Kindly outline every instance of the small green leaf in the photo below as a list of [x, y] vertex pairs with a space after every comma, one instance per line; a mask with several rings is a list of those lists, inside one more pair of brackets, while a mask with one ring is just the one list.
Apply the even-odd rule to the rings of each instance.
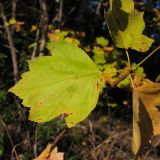
[[143, 12], [140, 12], [135, 9], [134, 8], [134, 4], [132, 0], [110, 0], [111, 11], [108, 14], [106, 11], [105, 15], [106, 21], [107, 22], [110, 33], [113, 40], [113, 41], [118, 48], [123, 48], [128, 49], [130, 48], [138, 51], [143, 52], [148, 51], [154, 40], [142, 34], [145, 27], [145, 24], [143, 18]]
[[145, 78], [146, 74], [145, 75], [143, 67], [138, 66], [138, 67], [137, 69], [137, 64], [134, 63], [134, 65], [133, 63], [131, 68], [134, 68], [132, 69], [136, 68], [135, 72], [134, 73], [135, 75], [141, 78]]
[[114, 77], [117, 75], [117, 70], [115, 66], [115, 63], [111, 64], [108, 64], [104, 65], [104, 74], [106, 73], [110, 74], [108, 75], [113, 78]]
[[65, 119], [69, 128], [73, 126], [81, 121], [86, 118], [96, 105], [98, 100], [101, 83], [100, 79], [101, 79], [102, 74], [97, 67], [84, 51], [72, 44], [69, 44], [63, 41], [58, 42], [51, 42], [48, 44], [48, 48], [51, 52], [52, 56], [39, 57], [29, 61], [29, 71], [23, 74], [21, 80], [12, 88], [9, 91], [14, 93], [22, 99], [24, 105], [30, 107], [30, 114], [29, 119], [36, 122], [43, 122], [48, 121], [62, 114], [66, 115]]
[[57, 29], [56, 31], [55, 29], [55, 34], [61, 37], [61, 39], [63, 39], [70, 33], [68, 31], [64, 31]]
[[74, 38], [68, 37], [67, 37], [63, 40], [69, 43], [74, 44], [76, 46], [80, 45], [80, 44], [79, 40]]
[[130, 84], [130, 78], [128, 77], [126, 78], [118, 84], [118, 87], [124, 89], [122, 88], [127, 88]]
[[106, 39], [103, 37], [97, 37], [96, 39], [96, 43], [101, 46], [107, 46], [109, 43], [108, 39]]

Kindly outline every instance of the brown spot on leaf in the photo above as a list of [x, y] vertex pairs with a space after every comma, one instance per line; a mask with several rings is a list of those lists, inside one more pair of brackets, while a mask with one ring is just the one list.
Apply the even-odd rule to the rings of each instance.
[[64, 116], [67, 117], [70, 115], [73, 115], [73, 113], [64, 113]]
[[100, 89], [99, 83], [97, 80], [96, 87], [96, 89], [99, 93], [99, 87]]
[[36, 119], [36, 122], [43, 122], [43, 119], [39, 118], [40, 119]]
[[42, 107], [43, 106], [43, 102], [39, 101], [37, 104], [38, 107]]

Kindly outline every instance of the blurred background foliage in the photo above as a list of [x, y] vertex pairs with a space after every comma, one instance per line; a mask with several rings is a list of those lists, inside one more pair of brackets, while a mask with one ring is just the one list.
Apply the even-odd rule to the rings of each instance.
[[[90, 116], [83, 122], [71, 129], [67, 130], [63, 137], [57, 144], [60, 151], [65, 152], [65, 159], [68, 160], [122, 160], [132, 160], [131, 147], [130, 148], [131, 140], [132, 105], [131, 103], [130, 82], [128, 78], [119, 83], [117, 87], [111, 89], [110, 85], [121, 75], [118, 71], [127, 68], [127, 59], [123, 50], [114, 47], [104, 19], [104, 10], [109, 10], [109, 5], [108, 0], [33, 0], [29, 1], [11, 0], [0, 1], [0, 94], [0, 159], [4, 160], [11, 159], [15, 159], [16, 153], [19, 160], [25, 160], [32, 159], [38, 155], [45, 147], [50, 142], [54, 143], [57, 137], [66, 127], [62, 116], [50, 122], [40, 124], [36, 124], [27, 120], [28, 116], [28, 110], [22, 106], [19, 100], [7, 91], [19, 79], [21, 74], [28, 70], [27, 60], [39, 56], [46, 55], [50, 55], [45, 46], [47, 42], [52, 41], [64, 40], [82, 48], [91, 57], [101, 70], [105, 72], [106, 86], [103, 86], [103, 91], [100, 96], [99, 101], [96, 108]], [[144, 15], [146, 24], [145, 34], [156, 41], [148, 53], [144, 54], [129, 50], [133, 66], [139, 62], [154, 49], [160, 44], [160, 0], [135, 0], [135, 7], [141, 11], [145, 11]], [[139, 67], [135, 75], [140, 78], [148, 78], [155, 81], [160, 73], [159, 67], [160, 55], [156, 54], [144, 63], [143, 67]], [[155, 160], [160, 158], [160, 142], [153, 148], [147, 151], [145, 155], [148, 160], [154, 159]], [[17, 69], [17, 74], [13, 72], [16, 70], [13, 66], [13, 59], [16, 59]]]

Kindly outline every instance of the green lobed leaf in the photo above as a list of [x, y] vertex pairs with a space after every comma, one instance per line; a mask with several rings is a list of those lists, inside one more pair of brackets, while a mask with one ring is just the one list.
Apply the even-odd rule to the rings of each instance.
[[12, 88], [9, 91], [14, 93], [22, 99], [24, 105], [30, 107], [30, 112], [29, 119], [36, 122], [43, 122], [48, 121], [62, 114], [66, 115], [65, 119], [69, 128], [73, 126], [87, 117], [90, 112], [94, 109], [98, 100], [99, 94], [99, 87], [101, 83], [100, 81], [102, 74], [94, 63], [87, 55], [84, 51], [77, 47], [72, 44], [69, 44], [63, 41], [57, 42], [51, 42], [48, 44], [48, 48], [51, 52], [52, 56], [39, 57], [29, 61], [29, 71], [23, 74], [21, 80]]
[[110, 33], [113, 40], [113, 41], [118, 48], [123, 48], [128, 49], [130, 48], [138, 51], [143, 52], [147, 51], [150, 47], [154, 40], [150, 38], [149, 38], [143, 34], [143, 31], [145, 27], [145, 24], [143, 18], [143, 12], [140, 12], [135, 9], [134, 8], [134, 4], [132, 0], [110, 0], [111, 11], [105, 13], [106, 22], [107, 22]]

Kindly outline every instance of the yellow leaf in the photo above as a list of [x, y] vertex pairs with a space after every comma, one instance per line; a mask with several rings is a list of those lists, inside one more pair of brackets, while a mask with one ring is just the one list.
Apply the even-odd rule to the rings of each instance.
[[24, 22], [20, 21], [16, 21], [15, 25], [14, 23], [14, 27], [16, 31], [16, 32], [20, 32], [22, 27], [23, 24], [24, 26]]
[[16, 24], [17, 20], [16, 22], [16, 19], [12, 19], [12, 17], [9, 21], [9, 24], [12, 25]]
[[58, 150], [56, 146], [53, 150], [53, 145], [52, 144], [48, 144], [47, 146], [39, 156], [35, 159], [33, 160], [64, 160], [64, 153], [58, 152]]
[[64, 40], [69, 43], [72, 44], [76, 45], [74, 46], [79, 46], [80, 44], [79, 40], [74, 38], [68, 37], [67, 36]]
[[133, 128], [132, 147], [133, 153], [138, 156], [139, 155], [142, 153], [145, 146], [149, 146], [151, 144], [152, 138], [151, 140], [152, 137], [160, 134], [160, 112], [159, 108], [160, 104], [160, 85], [159, 83], [147, 82], [149, 83], [144, 83], [140, 86], [134, 89], [133, 90]]
[[31, 28], [31, 32], [36, 31], [38, 27], [37, 25], [32, 25]]
[[49, 160], [64, 160], [64, 153], [58, 152], [57, 147], [53, 149], [50, 155]]
[[56, 33], [60, 33], [62, 31], [60, 29], [56, 29], [55, 32]]
[[59, 41], [60, 40], [60, 36], [55, 34], [56, 33], [48, 33], [48, 37], [50, 40], [51, 41]]
[[103, 47], [104, 51], [108, 51], [109, 53], [109, 51], [113, 51], [113, 47], [110, 47], [106, 46], [108, 47]]
[[92, 50], [90, 46], [88, 46], [83, 49], [87, 52], [91, 52]]

